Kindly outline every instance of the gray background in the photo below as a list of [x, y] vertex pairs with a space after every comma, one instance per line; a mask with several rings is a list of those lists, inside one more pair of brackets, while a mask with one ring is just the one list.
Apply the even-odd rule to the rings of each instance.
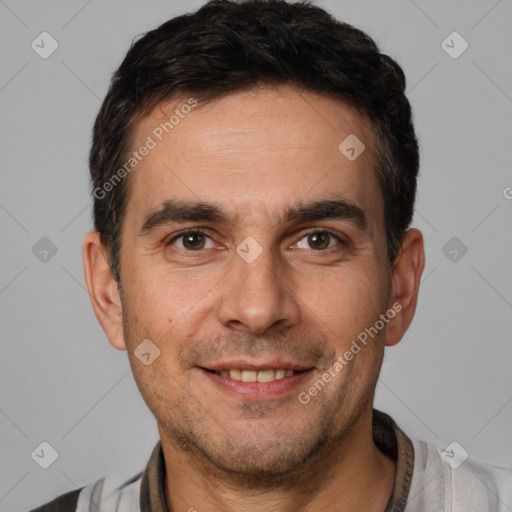
[[[132, 378], [126, 354], [112, 349], [95, 318], [84, 283], [81, 250], [83, 235], [91, 228], [87, 160], [92, 124], [111, 77], [135, 36], [154, 27], [170, 17], [199, 7], [200, 1], [0, 1], [1, 74], [0, 79], [1, 166], [0, 225], [2, 232], [0, 287], [2, 337], [0, 367], [0, 447], [1, 453], [0, 510], [21, 512], [109, 473], [122, 472], [131, 477], [143, 468], [158, 437], [155, 421], [141, 398]], [[511, 198], [512, 110], [512, 4], [511, 0], [451, 1], [436, 0], [346, 1], [317, 1], [340, 18], [369, 32], [385, 52], [398, 60], [405, 70], [423, 157], [414, 225], [424, 232], [427, 259], [415, 321], [401, 344], [388, 350], [377, 392], [376, 406], [392, 415], [407, 432], [443, 447], [455, 440], [473, 456], [503, 466], [512, 467], [512, 345]], [[49, 442], [59, 453], [58, 459], [45, 471], [30, 456], [43, 440]], [[43, 60], [30, 46], [42, 31], [48, 31], [60, 46], [51, 56]], [[440, 43], [456, 30], [470, 45], [456, 60], [447, 54]], [[32, 247], [44, 236], [51, 240], [58, 252], [44, 256]], [[460, 42], [447, 42], [457, 50]], [[462, 257], [461, 242], [468, 250]]]

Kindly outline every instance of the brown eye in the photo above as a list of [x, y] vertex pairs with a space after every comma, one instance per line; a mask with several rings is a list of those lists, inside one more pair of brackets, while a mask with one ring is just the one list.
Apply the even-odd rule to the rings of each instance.
[[345, 242], [338, 236], [328, 231], [314, 231], [303, 236], [297, 243], [297, 247], [301, 249], [312, 249], [317, 251], [321, 251], [332, 248], [337, 245], [346, 246]]
[[[166, 244], [168, 246], [175, 245], [178, 249], [197, 252], [203, 249], [207, 249], [212, 248], [213, 244], [213, 240], [207, 235], [201, 231], [197, 230], [189, 230], [191, 231], [184, 232], [178, 235], [171, 240]], [[210, 246], [206, 247], [208, 242], [210, 242]]]
[[328, 248], [330, 240], [329, 239], [330, 234], [326, 233], [318, 232], [320, 233], [315, 233], [308, 235], [308, 242], [311, 248], [316, 249], [324, 249]]
[[187, 249], [192, 250], [197, 249], [201, 249], [204, 247], [205, 243], [204, 235], [200, 233], [190, 233], [183, 236], [183, 246]]

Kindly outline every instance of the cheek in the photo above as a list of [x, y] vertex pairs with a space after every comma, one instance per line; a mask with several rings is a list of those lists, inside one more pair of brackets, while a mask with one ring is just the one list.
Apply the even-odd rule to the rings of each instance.
[[138, 340], [149, 339], [158, 346], [161, 352], [161, 364], [166, 360], [166, 365], [188, 344], [197, 324], [197, 316], [207, 302], [206, 291], [211, 287], [205, 287], [193, 280], [164, 273], [160, 274], [147, 272], [133, 275], [129, 290], [127, 290], [125, 307], [130, 326], [127, 336], [132, 347], [136, 346]]
[[189, 281], [177, 278], [168, 272], [141, 271], [134, 274], [130, 287], [129, 295], [131, 300], [132, 308], [139, 318], [156, 326], [169, 326], [188, 314], [197, 300], [198, 293], [193, 280]]
[[316, 285], [301, 285], [298, 295], [302, 303], [302, 308], [305, 314], [312, 314], [312, 321], [316, 322], [329, 338], [336, 337], [332, 342], [338, 345], [342, 342], [348, 343], [366, 328], [373, 324], [379, 316], [386, 309], [387, 303], [386, 285], [375, 269], [368, 265], [355, 268], [336, 269], [314, 281], [303, 280]]

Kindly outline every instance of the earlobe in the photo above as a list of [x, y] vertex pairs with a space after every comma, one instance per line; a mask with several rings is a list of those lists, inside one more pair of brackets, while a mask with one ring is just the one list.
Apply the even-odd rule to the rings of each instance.
[[83, 257], [85, 278], [91, 301], [95, 314], [113, 347], [121, 350], [126, 349], [122, 324], [122, 304], [117, 285], [110, 268], [107, 251], [102, 242], [99, 233], [91, 230], [85, 237], [83, 247]]
[[425, 259], [422, 233], [418, 229], [412, 228], [405, 233], [400, 252], [393, 265], [389, 308], [394, 309], [397, 313], [387, 326], [386, 339], [386, 346], [396, 345], [402, 338], [411, 323], [415, 313], [421, 276], [425, 265]]

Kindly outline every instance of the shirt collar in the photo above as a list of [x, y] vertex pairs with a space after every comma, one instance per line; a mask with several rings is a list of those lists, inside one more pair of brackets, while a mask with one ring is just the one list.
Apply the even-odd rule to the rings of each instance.
[[[374, 442], [383, 453], [394, 460], [397, 467], [394, 487], [385, 512], [404, 512], [412, 479], [414, 460], [414, 452], [412, 444], [409, 438], [397, 425], [389, 415], [374, 409], [372, 426]], [[157, 442], [141, 479], [140, 506], [141, 512], [169, 512], [165, 497], [165, 476], [166, 472], [165, 463], [161, 441]]]
[[375, 409], [373, 411], [373, 438], [375, 443], [382, 452], [396, 462], [396, 470], [394, 487], [389, 501], [384, 512], [403, 512], [406, 506], [412, 479], [414, 463], [414, 449], [411, 441], [405, 433], [401, 430], [390, 416]]
[[154, 449], [150, 458], [147, 466], [142, 476], [140, 494], [140, 508], [141, 512], [169, 512], [166, 502], [165, 495], [165, 473], [166, 475], [165, 461], [161, 441], [159, 440]]

